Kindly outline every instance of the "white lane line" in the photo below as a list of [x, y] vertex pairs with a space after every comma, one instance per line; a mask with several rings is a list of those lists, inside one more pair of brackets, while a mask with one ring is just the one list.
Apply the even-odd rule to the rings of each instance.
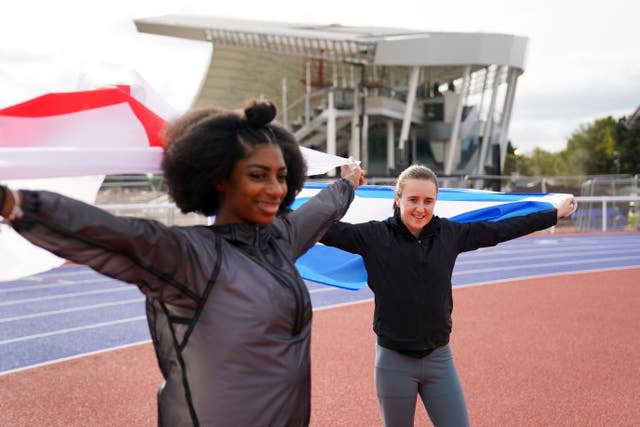
[[136, 302], [141, 302], [145, 300], [144, 296], [138, 298], [125, 300], [116, 302], [104, 303], [72, 308], [42, 312], [6, 318], [0, 318], [0, 323], [5, 323], [10, 322], [30, 319], [55, 315], [96, 309], [128, 304]]
[[94, 351], [56, 359], [36, 364], [21, 367], [6, 371], [0, 372], [0, 377], [9, 374], [29, 370], [35, 368], [44, 367], [50, 365], [94, 355], [127, 348], [149, 343], [152, 342], [149, 340], [140, 341], [132, 343], [119, 346], [102, 349]]
[[127, 323], [146, 319], [146, 316], [138, 316], [136, 317], [127, 318], [114, 321], [105, 322], [92, 324], [84, 326], [63, 329], [50, 332], [37, 334], [4, 340], [0, 341], [0, 345], [3, 345], [32, 340], [41, 338], [74, 332], [110, 326], [118, 324]]
[[[616, 257], [591, 259], [583, 260], [574, 260], [562, 262], [551, 262], [535, 264], [517, 265], [505, 267], [500, 267], [468, 270], [462, 271], [454, 271], [454, 276], [491, 272], [514, 270], [521, 270], [527, 268], [546, 267], [550, 267], [567, 265], [584, 264], [605, 262], [612, 261], [618, 261], [640, 259], [640, 255], [636, 256]], [[571, 272], [564, 271], [565, 274]]]
[[453, 284], [453, 289], [481, 286], [504, 283], [513, 282], [552, 277], [581, 274], [597, 273], [601, 272], [625, 270], [635, 269], [639, 269], [640, 265], [633, 265], [635, 266], [612, 267], [591, 269], [565, 272], [567, 271], [561, 272], [545, 273], [530, 275], [516, 276], [503, 279], [485, 281], [459, 285]]
[[81, 275], [85, 275], [90, 274], [100, 276], [100, 274], [91, 269], [87, 267], [81, 266], [77, 265], [79, 266], [73, 267], [73, 271], [65, 271], [68, 267], [59, 267], [51, 271], [34, 275], [27, 278], [22, 279], [18, 279], [15, 281], [24, 280], [28, 280], [41, 281], [44, 279], [56, 278], [61, 277], [71, 277]]
[[324, 287], [320, 288], [309, 290], [309, 293], [312, 294], [326, 292], [337, 290], [344, 290], [337, 287], [333, 287], [329, 285], [320, 285]]
[[107, 278], [103, 276], [93, 279], [86, 279], [75, 281], [59, 281], [55, 283], [51, 284], [41, 284], [35, 285], [23, 286], [12, 288], [4, 289], [0, 288], [0, 294], [16, 292], [28, 291], [33, 290], [45, 290], [57, 288], [62, 287], [66, 287], [79, 285], [94, 284], [105, 283], [110, 282], [119, 283], [121, 282], [115, 279]]
[[504, 242], [493, 247], [486, 247], [463, 253], [464, 255], [473, 254], [480, 256], [487, 256], [501, 254], [507, 255], [518, 254], [552, 253], [554, 252], [563, 253], [580, 253], [591, 248], [602, 250], [605, 249], [612, 249], [621, 251], [640, 250], [640, 244], [603, 245], [603, 244], [584, 246], [569, 246], [565, 245], [553, 246], [529, 246], [521, 248], [510, 247], [505, 245]]
[[138, 290], [138, 288], [132, 285], [119, 285], [121, 286], [116, 286], [112, 289], [90, 291], [70, 293], [63, 294], [57, 295], [33, 298], [18, 300], [3, 302], [0, 303], [0, 307], [26, 303], [38, 302], [59, 299], [71, 298], [81, 296], [93, 295], [100, 294], [125, 291]]
[[549, 248], [558, 248], [562, 247], [575, 248], [581, 248], [595, 246], [637, 246], [640, 242], [640, 234], [638, 239], [623, 241], [604, 241], [590, 242], [586, 243], [582, 241], [560, 242], [549, 242], [545, 243], [539, 242], [526, 241], [511, 240], [499, 243], [499, 247], [519, 248], [523, 249], [532, 248], [538, 249]]
[[[494, 257], [490, 260], [493, 262], [509, 262], [521, 260], [527, 260], [551, 258], [557, 258], [560, 253], [563, 258], [580, 256], [578, 257], [592, 257], [596, 255], [612, 255], [618, 252], [624, 254], [628, 253], [627, 250], [620, 251], [600, 250], [586, 250], [581, 252], [569, 253], [565, 251], [554, 252], [550, 252], [540, 255], [510, 256], [506, 258], [497, 259]], [[461, 256], [455, 265], [484, 264], [488, 263], [486, 257], [481, 257], [484, 259], [478, 259], [479, 257], [468, 256], [464, 258]], [[527, 267], [526, 264], [521, 267]], [[598, 257], [593, 259], [598, 260]], [[638, 248], [640, 251], [640, 246]]]
[[348, 302], [340, 303], [314, 308], [313, 311], [321, 311], [334, 308], [338, 308], [353, 305], [365, 303], [374, 301], [372, 297], [370, 297], [365, 299]]

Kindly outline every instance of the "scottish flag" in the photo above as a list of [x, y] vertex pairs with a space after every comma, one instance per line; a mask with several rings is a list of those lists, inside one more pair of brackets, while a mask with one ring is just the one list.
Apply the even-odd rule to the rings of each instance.
[[[556, 206], [570, 195], [557, 193], [533, 194], [503, 193], [477, 190], [440, 188], [435, 208], [435, 215], [462, 223], [487, 220], [496, 221], [540, 211], [547, 210]], [[315, 282], [351, 290], [360, 290], [367, 282], [367, 275], [362, 258], [360, 256], [318, 243], [297, 261], [296, 265], [303, 278]], [[356, 192], [354, 200], [342, 222], [358, 223], [373, 220], [382, 220], [392, 215], [393, 211], [394, 189], [386, 186], [361, 186]], [[294, 209], [305, 203], [308, 199], [327, 186], [327, 184], [307, 183], [304, 189], [298, 196], [292, 207]]]

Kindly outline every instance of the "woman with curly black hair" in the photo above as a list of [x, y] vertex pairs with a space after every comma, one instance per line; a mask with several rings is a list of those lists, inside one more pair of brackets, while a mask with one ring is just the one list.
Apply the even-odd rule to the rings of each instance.
[[158, 425], [308, 426], [310, 414], [310, 327], [312, 311], [308, 291], [292, 263], [312, 246], [333, 223], [345, 214], [357, 188], [362, 182], [362, 171], [358, 166], [343, 167], [342, 178], [293, 212], [287, 210], [305, 180], [306, 165], [292, 133], [272, 122], [277, 111], [269, 101], [253, 101], [241, 112], [211, 108], [189, 111], [166, 129], [167, 144], [162, 164], [171, 197], [182, 211], [216, 216], [213, 226], [169, 227], [147, 219], [118, 217], [59, 194], [42, 191], [16, 191], [0, 185], [0, 214], [23, 236], [31, 242], [73, 262], [88, 265], [100, 273], [138, 286], [146, 297], [147, 318], [159, 365], [165, 380], [158, 393]]

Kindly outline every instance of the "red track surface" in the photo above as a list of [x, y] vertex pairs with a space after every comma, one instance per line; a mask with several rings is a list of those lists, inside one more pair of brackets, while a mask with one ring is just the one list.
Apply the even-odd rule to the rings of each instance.
[[[640, 319], [640, 268], [527, 280], [454, 290], [454, 327], [452, 346], [465, 392], [472, 424], [476, 426], [585, 426], [589, 425], [630, 426], [640, 423], [640, 348], [638, 342]], [[156, 424], [155, 395], [160, 377], [150, 343], [0, 376], [0, 426], [152, 426]], [[313, 338], [313, 426], [380, 426], [373, 382], [374, 337], [370, 327], [372, 302], [315, 312]], [[424, 409], [418, 404], [416, 424], [428, 424]]]

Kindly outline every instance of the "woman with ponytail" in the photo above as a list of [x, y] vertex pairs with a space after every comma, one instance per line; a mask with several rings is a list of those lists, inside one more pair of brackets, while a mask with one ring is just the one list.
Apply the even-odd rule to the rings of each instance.
[[312, 312], [308, 290], [294, 267], [294, 260], [312, 246], [332, 224], [345, 214], [364, 173], [358, 166], [343, 167], [342, 178], [292, 213], [288, 208], [303, 185], [307, 168], [293, 134], [274, 122], [276, 107], [268, 101], [251, 101], [242, 112], [210, 108], [189, 111], [166, 128], [167, 143], [162, 164], [169, 193], [183, 213], [194, 212], [216, 217], [213, 226], [170, 227], [148, 219], [115, 216], [94, 207], [58, 194], [42, 191], [12, 190], [0, 185], [0, 215], [32, 243], [76, 263], [84, 264], [105, 275], [137, 286], [146, 297], [146, 309], [151, 336], [164, 382], [158, 393], [158, 424], [165, 426], [308, 426], [310, 414], [310, 336]]
[[434, 215], [439, 186], [436, 174], [426, 166], [416, 164], [408, 167], [398, 177], [392, 216], [382, 221], [372, 221], [356, 224], [337, 222], [327, 232], [320, 242], [362, 256], [368, 275], [368, 285], [375, 295], [373, 327], [377, 337], [374, 379], [384, 427], [413, 427], [417, 398], [420, 398], [434, 427], [466, 427], [470, 424], [463, 392], [458, 376], [449, 342], [452, 326], [453, 299], [451, 278], [457, 257], [460, 253], [494, 245], [555, 225], [559, 218], [569, 216], [576, 206], [573, 197], [568, 197], [556, 208], [498, 221], [479, 221], [462, 224]]

